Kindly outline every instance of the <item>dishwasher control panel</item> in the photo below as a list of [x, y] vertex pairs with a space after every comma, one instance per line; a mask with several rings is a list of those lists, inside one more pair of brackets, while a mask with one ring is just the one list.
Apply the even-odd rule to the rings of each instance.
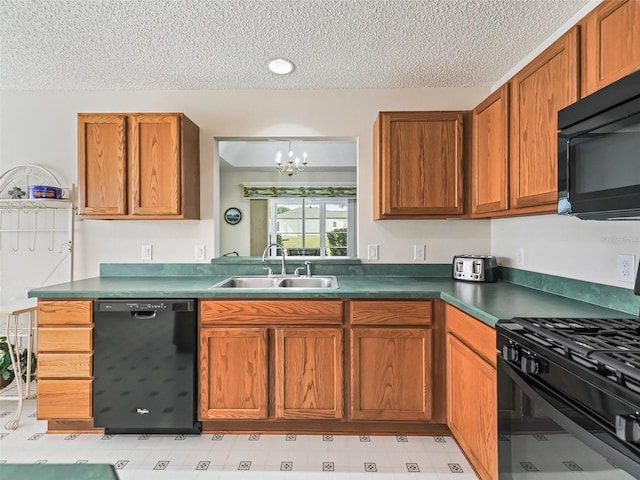
[[194, 300], [156, 300], [138, 300], [134, 301], [128, 300], [99, 300], [95, 302], [94, 311], [98, 312], [117, 311], [194, 311]]

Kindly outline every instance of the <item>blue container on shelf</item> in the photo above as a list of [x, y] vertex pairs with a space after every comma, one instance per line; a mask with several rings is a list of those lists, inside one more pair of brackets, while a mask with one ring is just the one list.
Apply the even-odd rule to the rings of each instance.
[[29, 185], [29, 199], [61, 199], [63, 192], [62, 188], [58, 187], [51, 186], [37, 185]]

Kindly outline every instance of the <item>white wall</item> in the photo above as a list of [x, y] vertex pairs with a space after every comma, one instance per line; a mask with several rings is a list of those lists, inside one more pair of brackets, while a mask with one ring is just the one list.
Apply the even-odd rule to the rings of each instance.
[[243, 197], [243, 185], [250, 183], [255, 184], [259, 183], [273, 185], [356, 185], [357, 176], [355, 171], [332, 172], [315, 172], [310, 168], [299, 175], [304, 175], [304, 179], [301, 183], [296, 174], [290, 178], [279, 174], [274, 168], [274, 172], [251, 172], [244, 169], [233, 169], [220, 172], [221, 183], [220, 188], [220, 216], [227, 208], [234, 207], [239, 208], [243, 216], [241, 222], [236, 225], [228, 225], [223, 220], [220, 224], [220, 254], [236, 250], [242, 256], [249, 255], [250, 249], [250, 200]]
[[[634, 268], [635, 273], [640, 257], [640, 221], [584, 221], [576, 218], [551, 215], [491, 220], [491, 252], [498, 257], [499, 263], [516, 268], [616, 286], [631, 289], [633, 284], [618, 281], [616, 275], [617, 255], [634, 255], [636, 260]], [[516, 266], [516, 248], [524, 248], [524, 266]]]
[[[194, 244], [205, 244], [209, 256], [214, 250], [214, 238], [220, 234], [215, 225], [219, 217], [219, 179], [214, 173], [214, 137], [289, 136], [353, 137], [358, 139], [358, 252], [366, 252], [366, 244], [380, 244], [380, 262], [411, 262], [414, 244], [426, 244], [426, 263], [450, 262], [453, 255], [467, 252], [490, 253], [490, 221], [372, 221], [372, 127], [378, 111], [411, 110], [470, 110], [490, 92], [488, 88], [460, 88], [454, 89], [337, 90], [217, 91], [55, 92], [23, 92], [3, 91], [0, 100], [0, 172], [24, 163], [34, 163], [50, 167], [69, 183], [77, 181], [76, 113], [81, 112], [123, 112], [170, 111], [183, 112], [200, 127], [201, 157], [201, 221], [109, 221], [89, 220], [76, 222], [76, 279], [98, 275], [100, 262], [140, 262], [142, 244], [153, 244], [153, 262], [194, 262]], [[45, 249], [31, 255], [20, 254], [17, 262], [4, 260], [10, 253], [2, 248], [2, 298], [23, 296], [25, 287], [39, 285], [46, 276], [49, 266], [39, 267], [50, 253]]]

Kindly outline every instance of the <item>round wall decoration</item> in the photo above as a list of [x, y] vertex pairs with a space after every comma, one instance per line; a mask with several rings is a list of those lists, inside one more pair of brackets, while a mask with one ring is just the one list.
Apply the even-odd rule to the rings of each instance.
[[237, 208], [233, 207], [227, 209], [224, 214], [224, 218], [227, 223], [231, 225], [235, 225], [239, 223], [242, 219], [242, 215], [241, 211]]

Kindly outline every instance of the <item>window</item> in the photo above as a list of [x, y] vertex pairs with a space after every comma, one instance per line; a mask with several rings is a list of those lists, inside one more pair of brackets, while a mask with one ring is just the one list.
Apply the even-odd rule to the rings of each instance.
[[355, 199], [326, 198], [279, 198], [270, 199], [270, 237], [285, 247], [289, 256], [355, 256], [355, 229], [356, 203]]

